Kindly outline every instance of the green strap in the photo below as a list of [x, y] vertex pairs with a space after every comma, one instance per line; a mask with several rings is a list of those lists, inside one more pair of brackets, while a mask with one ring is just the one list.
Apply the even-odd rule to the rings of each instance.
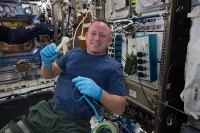
[[11, 128], [7, 128], [5, 131], [5, 133], [11, 133], [13, 132], [9, 129]]
[[17, 124], [24, 133], [30, 133], [30, 131], [28, 129], [21, 120], [17, 122]]

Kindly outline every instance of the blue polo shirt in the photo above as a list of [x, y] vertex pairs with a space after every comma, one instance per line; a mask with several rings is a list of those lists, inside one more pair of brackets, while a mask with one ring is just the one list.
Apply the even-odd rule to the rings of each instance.
[[[117, 94], [115, 95], [125, 96], [125, 79], [123, 73], [123, 69], [121, 64], [106, 54], [107, 55], [92, 55], [87, 53], [86, 51], [79, 48], [75, 48], [68, 52], [58, 60], [56, 61], [57, 65], [64, 71], [59, 75], [56, 85], [56, 87], [54, 95], [54, 101], [57, 106], [65, 110], [69, 113], [76, 115], [88, 117], [95, 115], [92, 109], [87, 102], [83, 99], [82, 100], [78, 102], [74, 100], [74, 99], [78, 100], [81, 96], [80, 92], [76, 89], [75, 88], [75, 84], [70, 81], [78, 76], [80, 76], [90, 78], [99, 86], [106, 91], [111, 94]], [[97, 110], [99, 108], [95, 103], [94, 106], [95, 106]]]

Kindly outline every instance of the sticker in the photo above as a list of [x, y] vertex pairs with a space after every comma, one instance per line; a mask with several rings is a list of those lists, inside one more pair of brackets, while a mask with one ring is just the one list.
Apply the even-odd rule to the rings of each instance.
[[129, 95], [135, 98], [136, 98], [136, 91], [129, 89]]

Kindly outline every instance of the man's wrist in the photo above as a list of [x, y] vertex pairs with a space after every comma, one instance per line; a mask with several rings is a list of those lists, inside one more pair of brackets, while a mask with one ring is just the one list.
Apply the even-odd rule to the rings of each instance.
[[98, 94], [96, 99], [98, 100], [101, 99], [102, 95], [103, 95], [103, 91], [101, 87], [100, 86], [100, 90]]
[[52, 62], [50, 62], [42, 61], [42, 65], [48, 67], [52, 65]]

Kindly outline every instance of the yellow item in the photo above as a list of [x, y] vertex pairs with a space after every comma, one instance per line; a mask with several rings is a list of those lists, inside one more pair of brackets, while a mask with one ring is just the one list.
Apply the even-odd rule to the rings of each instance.
[[132, 4], [136, 3], [136, 0], [132, 0]]

